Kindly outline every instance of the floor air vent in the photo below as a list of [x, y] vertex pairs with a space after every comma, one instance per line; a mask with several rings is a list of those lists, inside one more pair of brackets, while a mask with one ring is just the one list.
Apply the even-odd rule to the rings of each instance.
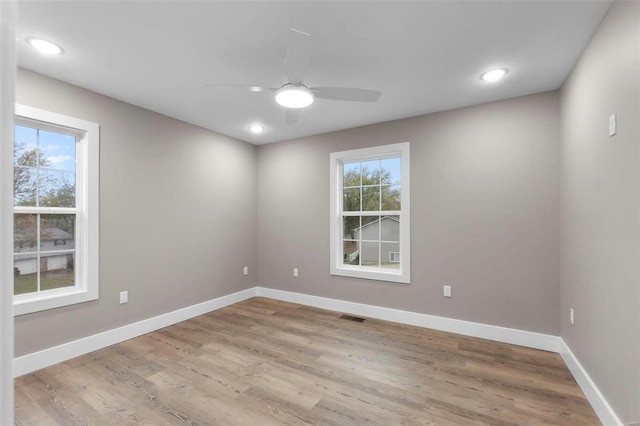
[[357, 322], [361, 323], [365, 321], [365, 319], [364, 318], [347, 315], [343, 315], [339, 318], [342, 319]]

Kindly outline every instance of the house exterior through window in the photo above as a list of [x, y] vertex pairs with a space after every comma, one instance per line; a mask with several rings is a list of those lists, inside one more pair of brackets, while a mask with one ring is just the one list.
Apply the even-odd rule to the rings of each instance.
[[334, 153], [330, 154], [331, 180], [331, 274], [405, 283], [410, 283], [410, 237], [409, 142]]

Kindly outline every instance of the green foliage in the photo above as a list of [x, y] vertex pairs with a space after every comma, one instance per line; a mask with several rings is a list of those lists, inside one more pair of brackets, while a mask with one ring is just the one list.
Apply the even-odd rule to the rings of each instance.
[[35, 171], [37, 167], [46, 167], [49, 161], [43, 157], [41, 151], [37, 148], [30, 150], [26, 150], [26, 146], [23, 142], [22, 144], [16, 144], [14, 152], [14, 163], [16, 167], [14, 167], [14, 197], [16, 201], [16, 205], [23, 206], [34, 206], [36, 199], [36, 190]]
[[25, 143], [15, 145], [14, 164], [14, 195], [15, 205], [20, 206], [36, 206], [36, 198], [39, 188], [40, 206], [55, 207], [73, 207], [75, 204], [75, 186], [68, 181], [63, 173], [58, 179], [47, 173], [40, 173], [38, 181], [36, 178], [37, 170], [49, 166], [50, 162], [43, 156], [41, 151], [38, 147], [27, 151]]
[[343, 181], [343, 211], [361, 211], [400, 210], [400, 188], [396, 185], [391, 185], [391, 176], [390, 172], [384, 169], [376, 169], [372, 170], [365, 167], [349, 170], [344, 174]]
[[26, 143], [19, 143], [15, 145], [14, 154], [14, 164], [27, 167], [37, 167], [38, 165], [42, 167], [46, 167], [49, 163], [47, 159], [43, 158], [41, 150], [39, 148], [35, 148], [31, 150], [26, 150]]
[[75, 187], [65, 180], [60, 183], [57, 183], [50, 188], [43, 194], [40, 195], [40, 205], [50, 207], [71, 207], [75, 205]]
[[[51, 272], [41, 275], [41, 290], [46, 290], [65, 287], [73, 286], [74, 282], [73, 271], [64, 270], [57, 272]], [[14, 294], [16, 295], [37, 292], [37, 278], [36, 274], [28, 274], [26, 275], [14, 275]]]

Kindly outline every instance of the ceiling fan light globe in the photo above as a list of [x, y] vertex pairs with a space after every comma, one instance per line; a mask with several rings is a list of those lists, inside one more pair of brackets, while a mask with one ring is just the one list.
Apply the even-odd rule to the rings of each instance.
[[307, 88], [303, 86], [285, 85], [277, 91], [275, 98], [276, 102], [280, 105], [287, 108], [303, 108], [312, 104], [314, 100], [313, 93]]

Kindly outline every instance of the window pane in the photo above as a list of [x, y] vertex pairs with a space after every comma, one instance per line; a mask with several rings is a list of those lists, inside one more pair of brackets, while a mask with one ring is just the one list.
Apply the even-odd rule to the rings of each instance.
[[362, 216], [362, 226], [358, 233], [359, 239], [364, 240], [369, 240], [378, 241], [380, 237], [379, 238], [380, 225], [379, 227], [380, 220], [379, 216]]
[[386, 159], [381, 160], [381, 184], [401, 184], [401, 162], [399, 157]]
[[379, 266], [379, 255], [380, 243], [376, 242], [361, 242], [361, 266]]
[[14, 253], [37, 252], [37, 214], [14, 214]]
[[36, 292], [37, 290], [37, 255], [35, 252], [30, 254], [20, 254], [15, 256], [14, 263], [14, 295]]
[[14, 166], [14, 206], [36, 206], [36, 193], [37, 171], [36, 169]]
[[400, 269], [400, 243], [381, 243], [381, 267], [392, 269]]
[[382, 218], [381, 233], [381, 240], [389, 242], [399, 242], [400, 238], [400, 216], [386, 216]]
[[380, 160], [375, 160], [371, 161], [362, 162], [362, 185], [376, 185], [380, 184]]
[[67, 250], [75, 249], [75, 215], [69, 214], [42, 214], [40, 221], [40, 251]]
[[58, 133], [44, 131], [40, 131], [39, 136], [39, 142], [41, 162], [41, 166], [54, 169], [69, 171], [75, 173], [76, 142], [75, 137]]
[[74, 266], [75, 260], [73, 254], [62, 254], [58, 255], [42, 256], [40, 260], [40, 289], [45, 290], [73, 286], [74, 284]]
[[357, 239], [358, 235], [357, 236], [358, 229], [360, 226], [360, 216], [348, 216], [343, 218], [343, 239]]
[[39, 196], [40, 206], [55, 207], [75, 207], [75, 173], [63, 172], [40, 169], [40, 179]]
[[350, 188], [343, 190], [343, 211], [360, 211], [360, 192], [361, 188]]
[[359, 162], [355, 163], [345, 163], [343, 166], [343, 187], [360, 186], [360, 163]]
[[356, 241], [343, 241], [343, 252], [344, 256], [343, 263], [350, 265], [359, 265], [359, 243]]
[[399, 185], [395, 185], [391, 186], [381, 186], [381, 210], [401, 210], [401, 193]]
[[380, 189], [379, 185], [374, 187], [362, 187], [362, 211], [380, 211]]
[[14, 128], [14, 165], [19, 165], [35, 167], [37, 163], [36, 153], [37, 145], [37, 129], [16, 125]]

